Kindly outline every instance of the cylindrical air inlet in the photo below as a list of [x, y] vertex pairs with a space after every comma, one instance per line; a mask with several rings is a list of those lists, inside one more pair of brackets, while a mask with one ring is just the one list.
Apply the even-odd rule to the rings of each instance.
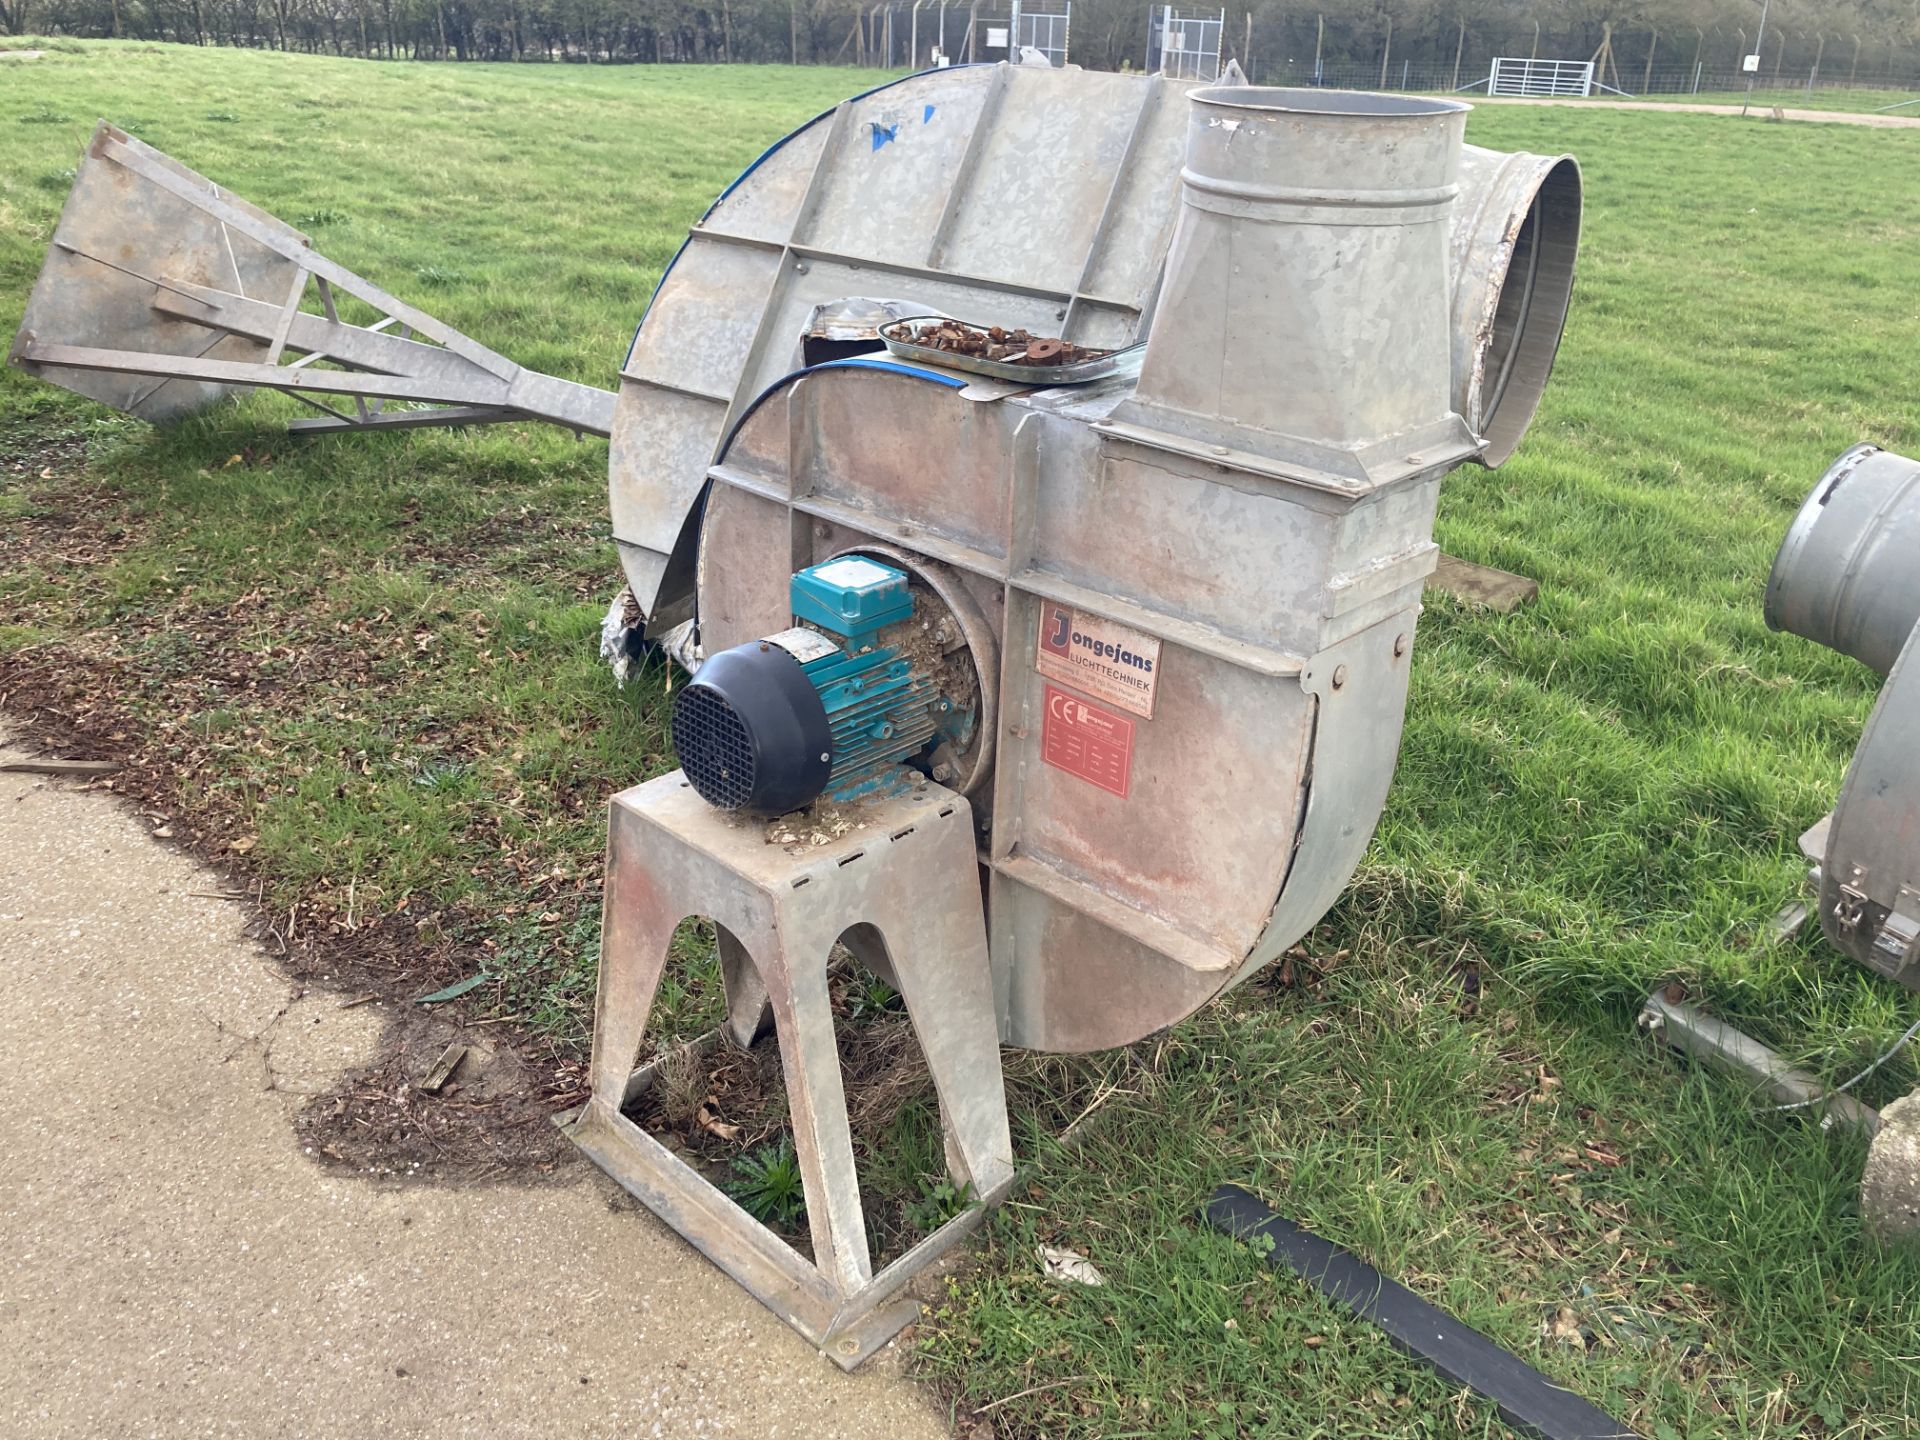
[[1885, 676], [1920, 621], [1920, 462], [1862, 443], [1843, 454], [1823, 476], [1797, 514], [1774, 561], [1765, 596], [1765, 619], [1771, 628], [1790, 632], [1855, 658]]
[[1133, 414], [1150, 423], [1264, 453], [1286, 453], [1288, 439], [1322, 450], [1352, 451], [1442, 422], [1451, 414], [1448, 228], [1467, 106], [1445, 99], [1225, 85], [1192, 91], [1181, 210], [1137, 388]]
[[1498, 152], [1467, 145], [1461, 151], [1458, 195], [1451, 228], [1452, 294], [1452, 379], [1454, 407], [1486, 444], [1476, 459], [1491, 469], [1512, 456], [1539, 406], [1560, 344], [1572, 293], [1582, 214], [1582, 178], [1574, 158]]

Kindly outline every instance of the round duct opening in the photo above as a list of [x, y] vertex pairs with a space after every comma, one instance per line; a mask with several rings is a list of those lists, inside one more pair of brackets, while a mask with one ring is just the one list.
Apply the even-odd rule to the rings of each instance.
[[1486, 442], [1478, 461], [1491, 469], [1512, 456], [1538, 410], [1561, 341], [1573, 287], [1582, 212], [1582, 187], [1578, 165], [1568, 156], [1552, 162], [1529, 198], [1502, 217], [1512, 248], [1499, 245], [1491, 253], [1504, 258], [1487, 278], [1495, 290], [1490, 316], [1482, 310], [1484, 327], [1468, 380], [1464, 416]]
[[1776, 556], [1765, 592], [1764, 617], [1770, 628], [1792, 633], [1854, 658], [1883, 675], [1889, 674], [1920, 623], [1920, 569], [1912, 559], [1920, 544], [1920, 463], [1866, 443], [1847, 450], [1826, 472], [1800, 508]]
[[1466, 110], [1470, 107], [1459, 102], [1441, 99], [1299, 88], [1247, 86], [1218, 86], [1192, 91], [1193, 103], [1281, 113], [1369, 118], [1426, 117]]

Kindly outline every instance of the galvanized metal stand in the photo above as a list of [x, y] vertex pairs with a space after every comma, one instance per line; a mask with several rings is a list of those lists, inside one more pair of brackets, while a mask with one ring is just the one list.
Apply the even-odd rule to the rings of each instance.
[[[768, 842], [765, 823], [715, 810], [676, 772], [617, 795], [612, 804], [605, 912], [591, 1069], [592, 1099], [565, 1127], [570, 1138], [612, 1177], [843, 1368], [852, 1369], [916, 1317], [917, 1301], [895, 1298], [911, 1278], [973, 1229], [1011, 1185], [1013, 1170], [971, 808], [964, 798], [936, 785], [862, 808], [859, 828], [825, 844], [790, 850]], [[809, 1262], [621, 1112], [651, 1082], [651, 1070], [633, 1070], [674, 929], [695, 914], [713, 920], [719, 932], [732, 1038], [749, 1044], [768, 1009], [780, 1046], [814, 1254]], [[829, 951], [855, 927], [869, 945], [877, 940], [905, 1002], [940, 1099], [951, 1176], [980, 1202], [874, 1275], [864, 1222], [828, 988]]]

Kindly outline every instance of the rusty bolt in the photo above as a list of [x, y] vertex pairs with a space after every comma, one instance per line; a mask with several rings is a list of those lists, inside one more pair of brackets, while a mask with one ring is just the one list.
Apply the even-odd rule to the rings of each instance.
[[1336, 666], [1332, 676], [1332, 687], [1337, 690], [1343, 688], [1348, 678], [1348, 668], [1344, 663]]
[[1061, 356], [1066, 347], [1066, 343], [1060, 339], [1036, 339], [1027, 346], [1026, 356], [1028, 363], [1047, 363]]
[[946, 764], [941, 764], [934, 767], [932, 773], [932, 778], [936, 781], [944, 783], [950, 780], [953, 775], [953, 768]]
[[1396, 637], [1393, 648], [1393, 652], [1396, 657], [1404, 656], [1407, 652], [1409, 647], [1409, 636], [1403, 632]]

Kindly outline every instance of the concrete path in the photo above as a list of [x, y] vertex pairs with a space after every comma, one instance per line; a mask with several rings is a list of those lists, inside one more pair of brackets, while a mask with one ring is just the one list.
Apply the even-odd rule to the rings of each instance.
[[[1545, 105], [1739, 116], [1742, 112], [1740, 105], [1572, 98], [1469, 97], [1473, 105]], [[1857, 125], [1878, 128], [1920, 128], [1920, 118], [1910, 114], [1884, 114], [1832, 111], [1794, 108], [1782, 111], [1785, 120]], [[1764, 118], [1771, 114], [1772, 105], [1757, 103], [1748, 111], [1749, 117]]]
[[0, 772], [0, 1308], [0, 1433], [8, 1437], [441, 1437], [851, 1437], [911, 1440], [948, 1434], [928, 1397], [875, 1364], [845, 1378], [650, 1216], [614, 1202], [617, 1191], [585, 1167], [546, 1187], [383, 1186], [326, 1173], [300, 1154], [289, 1120], [300, 1099], [371, 1054], [380, 1018], [319, 991], [302, 1000], [243, 937], [240, 906], [212, 897], [216, 879], [157, 843], [121, 802], [40, 777]]

